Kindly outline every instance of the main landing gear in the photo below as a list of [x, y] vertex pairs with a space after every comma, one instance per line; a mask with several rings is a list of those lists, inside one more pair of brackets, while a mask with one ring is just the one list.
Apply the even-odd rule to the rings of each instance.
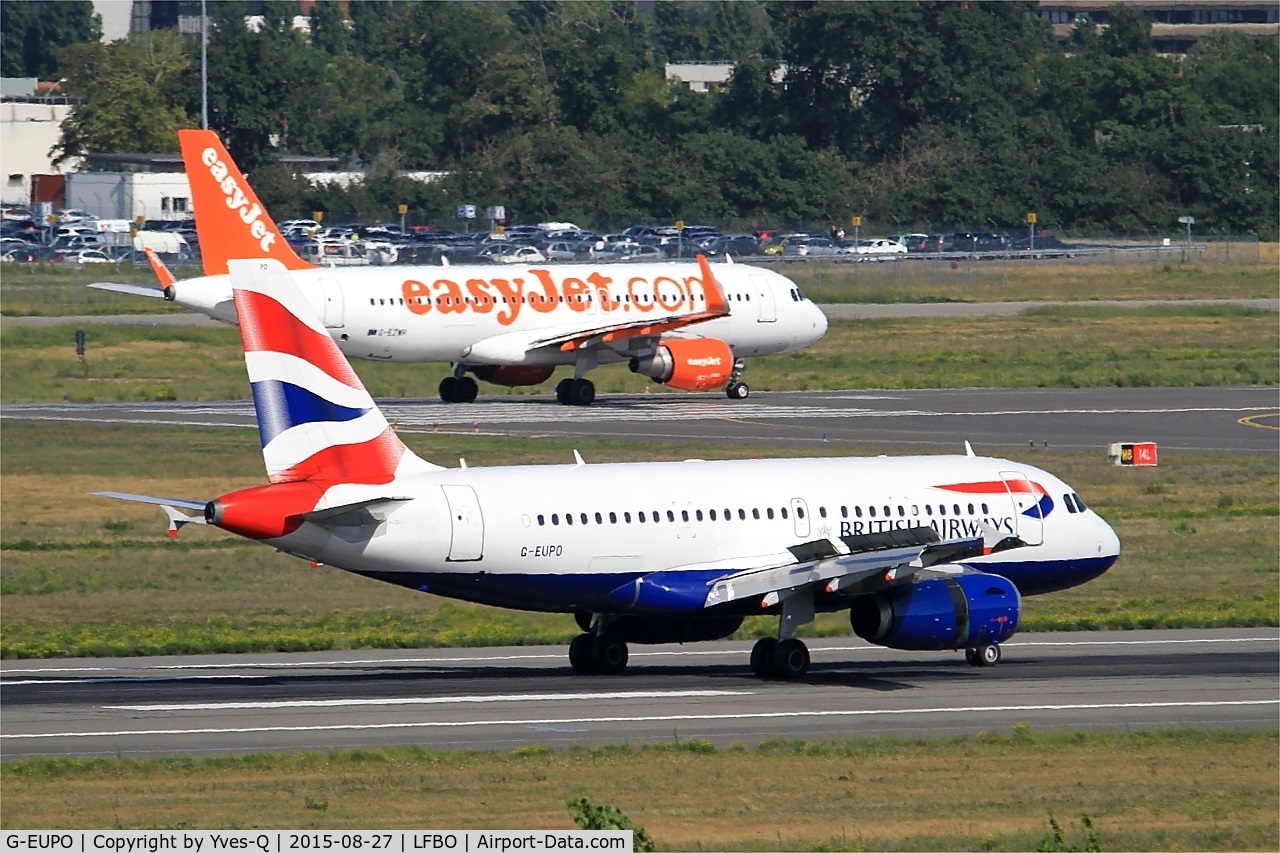
[[755, 675], [762, 679], [792, 680], [802, 678], [806, 675], [810, 664], [810, 656], [807, 647], [801, 640], [790, 638], [781, 640], [770, 637], [759, 639], [751, 651], [750, 664]]
[[588, 633], [583, 633], [574, 638], [569, 647], [569, 660], [574, 671], [580, 674], [620, 674], [626, 669], [629, 655], [627, 643], [609, 636], [596, 637]]
[[770, 593], [780, 606], [778, 638], [763, 638], [757, 641], [751, 652], [750, 665], [755, 675], [761, 679], [792, 680], [801, 679], [807, 674], [810, 664], [810, 655], [806, 645], [794, 636], [797, 627], [813, 621], [815, 613], [813, 589], [798, 588], [778, 593]]
[[562, 405], [589, 406], [594, 401], [595, 395], [594, 384], [587, 378], [570, 378], [566, 377], [559, 382], [556, 387], [556, 398]]
[[577, 623], [584, 632], [573, 639], [569, 647], [569, 660], [574, 671], [580, 674], [621, 674], [627, 666], [629, 654], [626, 642], [611, 633], [609, 629], [613, 617], [603, 614], [590, 614], [582, 613], [574, 615]]
[[466, 376], [447, 376], [439, 384], [439, 396], [446, 403], [469, 403], [474, 402], [478, 394], [478, 386], [475, 380]]

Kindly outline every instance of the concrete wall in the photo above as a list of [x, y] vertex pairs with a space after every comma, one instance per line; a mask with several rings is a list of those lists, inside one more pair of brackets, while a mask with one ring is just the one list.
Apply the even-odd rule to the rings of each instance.
[[30, 179], [33, 174], [48, 174], [62, 170], [78, 168], [81, 162], [77, 159], [62, 164], [59, 170], [53, 169], [50, 151], [60, 139], [60, 125], [70, 112], [70, 105], [40, 102], [6, 101], [0, 102], [0, 202], [25, 206], [30, 202]]
[[67, 174], [67, 206], [85, 211], [101, 218], [133, 220], [140, 216], [147, 219], [176, 220], [192, 218], [190, 185], [184, 173], [86, 172]]

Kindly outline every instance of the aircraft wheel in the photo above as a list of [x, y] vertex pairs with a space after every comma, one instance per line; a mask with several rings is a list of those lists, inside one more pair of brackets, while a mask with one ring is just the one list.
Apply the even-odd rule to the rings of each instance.
[[457, 380], [456, 389], [457, 402], [466, 403], [470, 403], [474, 402], [478, 394], [478, 386], [475, 380], [470, 377], [464, 377]]
[[966, 659], [971, 665], [978, 666], [992, 666], [999, 662], [1001, 658], [1001, 651], [999, 645], [995, 644], [987, 644], [974, 648], [966, 649]]
[[729, 399], [734, 399], [738, 400], [745, 399], [749, 396], [750, 390], [749, 386], [745, 383], [730, 383], [726, 388], [726, 394]]
[[564, 405], [570, 405], [570, 388], [574, 381], [572, 378], [563, 378], [556, 386], [555, 392], [558, 402]]
[[594, 643], [591, 635], [583, 633], [579, 635], [572, 640], [569, 647], [569, 661], [574, 671], [580, 674], [590, 674], [595, 672], [594, 661], [592, 653]]
[[594, 671], [607, 674], [617, 674], [623, 672], [627, 665], [629, 655], [626, 643], [606, 636], [594, 641], [591, 654], [594, 667]]
[[457, 396], [458, 392], [458, 381], [454, 376], [450, 375], [441, 380], [438, 389], [439, 395], [443, 402], [448, 403], [458, 402]]
[[774, 651], [772, 660], [773, 670], [776, 677], [789, 680], [802, 678], [807, 672], [810, 662], [810, 656], [806, 646], [802, 641], [793, 638], [786, 640], [780, 641]]
[[773, 677], [773, 654], [779, 642], [774, 638], [768, 637], [758, 640], [753, 647], [750, 658], [750, 665], [754, 674], [761, 679], [768, 679]]
[[562, 401], [569, 405], [582, 406], [589, 406], [594, 401], [595, 393], [594, 384], [588, 379], [582, 378], [571, 380], [566, 393], [566, 399]]

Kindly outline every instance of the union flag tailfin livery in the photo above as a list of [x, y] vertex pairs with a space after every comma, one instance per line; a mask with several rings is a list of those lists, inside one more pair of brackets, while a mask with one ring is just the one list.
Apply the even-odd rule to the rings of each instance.
[[629, 644], [689, 642], [727, 637], [750, 615], [777, 615], [778, 635], [758, 641], [749, 660], [761, 678], [798, 679], [809, 671], [809, 651], [794, 633], [821, 611], [848, 611], [853, 632], [871, 643], [911, 650], [965, 650], [969, 664], [992, 665], [1019, 625], [1023, 596], [1073, 587], [1105, 573], [1120, 553], [1117, 536], [1066, 483], [1046, 471], [1014, 461], [966, 455], [586, 464], [577, 454], [572, 464], [444, 469], [419, 458], [391, 430], [281, 260], [231, 260], [229, 274], [259, 426], [268, 482], [205, 501], [116, 493], [99, 494], [163, 506], [171, 535], [190, 523], [216, 526], [292, 555], [418, 591], [495, 606], [572, 614], [582, 631], [569, 646], [569, 664], [581, 674], [620, 673], [627, 665]]
[[317, 267], [300, 258], [283, 238], [215, 133], [186, 129], [178, 134], [190, 184], [205, 277], [165, 282], [160, 292], [101, 281], [90, 286], [134, 294], [157, 295], [225, 322], [236, 322], [227, 267], [231, 259], [275, 260], [290, 272], [327, 330], [347, 357], [385, 361], [450, 363], [454, 371], [439, 384], [444, 402], [473, 402], [478, 393], [477, 379], [504, 386], [537, 385], [549, 379], [558, 365], [574, 370], [556, 386], [557, 399], [566, 405], [590, 405], [596, 392], [586, 373], [602, 364], [627, 363], [631, 370], [673, 388], [695, 391], [723, 388], [730, 399], [746, 399], [750, 389], [742, 379], [746, 359], [797, 350], [818, 341], [828, 328], [825, 316], [790, 280], [771, 270], [736, 264], [717, 264], [714, 272], [708, 261], [635, 264], [600, 264]]

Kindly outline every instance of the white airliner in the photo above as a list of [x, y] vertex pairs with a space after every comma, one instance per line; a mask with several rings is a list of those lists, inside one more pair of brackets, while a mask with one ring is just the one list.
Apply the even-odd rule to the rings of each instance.
[[574, 377], [562, 379], [555, 390], [561, 403], [588, 406], [595, 398], [594, 384], [584, 375], [599, 364], [628, 363], [632, 370], [672, 387], [693, 391], [723, 387], [731, 399], [746, 399], [750, 389], [741, 379], [746, 359], [794, 351], [818, 341], [828, 328], [825, 316], [790, 280], [770, 270], [735, 264], [718, 264], [714, 275], [704, 257], [693, 263], [523, 265], [316, 267], [300, 258], [285, 241], [213, 131], [183, 130], [178, 135], [191, 190], [205, 277], [178, 281], [151, 255], [162, 289], [103, 282], [91, 287], [164, 298], [222, 321], [236, 322], [226, 264], [229, 259], [274, 258], [288, 268], [342, 351], [351, 358], [406, 362], [452, 363], [454, 372], [438, 388], [444, 402], [473, 402], [479, 390], [474, 377], [504, 386], [537, 385], [547, 380], [558, 365], [572, 365]]
[[1069, 486], [1050, 473], [1021, 463], [972, 455], [586, 464], [579, 455], [568, 465], [444, 468], [420, 459], [400, 441], [327, 332], [325, 326], [283, 265], [276, 260], [232, 260], [229, 272], [269, 481], [207, 501], [99, 493], [164, 506], [172, 535], [189, 522], [213, 525], [308, 560], [436, 595], [519, 609], [574, 614], [583, 631], [569, 647], [569, 663], [580, 673], [616, 673], [626, 668], [628, 643], [666, 643], [723, 638], [735, 631], [748, 614], [778, 614], [778, 637], [758, 641], [751, 655], [751, 667], [762, 678], [798, 678], [809, 669], [809, 651], [793, 634], [819, 611], [849, 610], [853, 631], [870, 642], [904, 650], [965, 649], [970, 664], [991, 665], [1019, 624], [1022, 596], [1072, 587], [1105, 573], [1119, 555], [1118, 537]]

